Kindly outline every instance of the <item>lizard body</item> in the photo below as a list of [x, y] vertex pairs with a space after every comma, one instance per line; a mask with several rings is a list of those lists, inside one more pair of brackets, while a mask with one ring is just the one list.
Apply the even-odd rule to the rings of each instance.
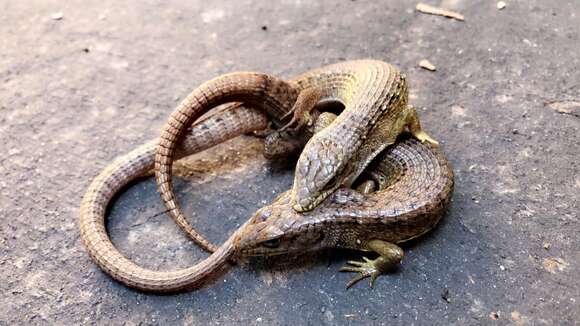
[[205, 83], [192, 92], [174, 111], [163, 129], [156, 152], [155, 163], [156, 179], [161, 197], [171, 216], [183, 230], [203, 248], [211, 252], [216, 248], [192, 228], [182, 213], [173, 193], [171, 170], [176, 148], [188, 127], [200, 116], [217, 105], [235, 101], [257, 107], [266, 112], [276, 125], [280, 126], [290, 111], [295, 113], [293, 121], [298, 120], [298, 125], [308, 124], [312, 127], [304, 132], [309, 136], [315, 128], [310, 120], [309, 113], [317, 102], [333, 101], [342, 103], [346, 109], [325, 128], [318, 126], [319, 130], [306, 145], [297, 163], [294, 183], [291, 195], [294, 209], [299, 212], [311, 210], [340, 186], [350, 186], [378, 153], [394, 142], [398, 135], [408, 127], [413, 135], [422, 141], [438, 144], [422, 131], [414, 108], [407, 105], [407, 85], [405, 76], [397, 68], [384, 62], [373, 60], [359, 60], [334, 64], [308, 72], [288, 82], [267, 75], [255, 73], [235, 73], [224, 75]]
[[[159, 140], [151, 141], [114, 161], [93, 180], [82, 200], [80, 214], [80, 236], [90, 255], [99, 267], [121, 283], [140, 290], [154, 292], [175, 292], [200, 286], [210, 277], [223, 268], [229, 260], [246, 256], [297, 253], [328, 247], [343, 247], [377, 251], [381, 256], [376, 260], [362, 263], [354, 262], [358, 267], [346, 267], [345, 271], [361, 272], [361, 276], [355, 280], [368, 276], [374, 278], [402, 258], [402, 251], [390, 243], [398, 243], [421, 235], [433, 228], [442, 215], [452, 193], [453, 177], [450, 167], [444, 157], [431, 148], [412, 139], [407, 139], [387, 149], [368, 175], [378, 183], [379, 191], [368, 194], [363, 194], [350, 189], [340, 189], [312, 211], [302, 214], [294, 211], [290, 192], [284, 193], [272, 204], [260, 210], [209, 257], [192, 267], [170, 272], [153, 271], [137, 265], [125, 257], [115, 248], [107, 234], [105, 226], [106, 210], [110, 200], [126, 185], [136, 179], [148, 174], [154, 166], [155, 147]], [[263, 114], [250, 108], [229, 106], [198, 122], [189, 130], [185, 140], [176, 151], [178, 157], [197, 152], [241, 134], [267, 127], [268, 120]]]

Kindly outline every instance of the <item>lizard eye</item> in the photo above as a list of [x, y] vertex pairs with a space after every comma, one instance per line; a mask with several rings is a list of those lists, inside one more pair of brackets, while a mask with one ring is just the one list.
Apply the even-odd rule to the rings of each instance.
[[281, 239], [279, 238], [274, 238], [276, 239], [272, 239], [262, 242], [262, 244], [263, 246], [269, 248], [276, 248], [280, 245]]

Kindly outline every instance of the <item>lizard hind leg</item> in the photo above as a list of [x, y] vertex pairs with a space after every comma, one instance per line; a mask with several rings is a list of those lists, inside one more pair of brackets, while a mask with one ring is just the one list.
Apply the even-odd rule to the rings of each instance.
[[316, 123], [315, 121], [314, 126], [313, 130], [315, 134], [319, 132], [331, 124], [337, 117], [337, 115], [333, 113], [329, 112], [321, 112], [316, 119]]
[[439, 147], [439, 143], [424, 131], [422, 130], [418, 115], [416, 109], [412, 106], [407, 106], [408, 111], [406, 119], [407, 126], [412, 135], [417, 139], [423, 143], [427, 142], [428, 143], [435, 147]]
[[369, 194], [375, 191], [377, 186], [375, 181], [373, 180], [366, 180], [356, 187], [356, 189], [357, 191], [364, 194]]
[[374, 251], [380, 255], [379, 257], [373, 260], [363, 256], [364, 261], [350, 261], [346, 262], [351, 266], [344, 266], [338, 271], [345, 272], [354, 272], [359, 274], [346, 284], [347, 289], [354, 285], [359, 281], [366, 278], [370, 278], [370, 287], [372, 288], [377, 277], [392, 270], [400, 263], [404, 256], [403, 250], [395, 244], [381, 240], [370, 240], [367, 245], [367, 249]]

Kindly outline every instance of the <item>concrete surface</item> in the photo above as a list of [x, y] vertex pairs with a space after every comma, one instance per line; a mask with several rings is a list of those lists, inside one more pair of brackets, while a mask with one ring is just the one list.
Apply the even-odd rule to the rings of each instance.
[[[77, 324], [145, 325], [178, 324], [219, 325], [395, 324], [414, 325], [574, 325], [580, 318], [580, 228], [579, 224], [580, 158], [580, 7], [577, 1], [508, 0], [506, 9], [498, 10], [495, 1], [428, 1], [464, 13], [465, 23], [414, 12], [414, 2], [401, 0], [381, 1], [189, 1], [34, 1], [1, 1], [0, 6], [0, 150], [0, 208], [3, 219], [0, 228], [0, 324]], [[168, 296], [144, 295], [116, 283], [94, 266], [79, 240], [77, 221], [80, 198], [93, 177], [115, 157], [156, 136], [170, 111], [193, 87], [214, 76], [236, 70], [257, 70], [288, 77], [329, 62], [368, 57], [393, 62], [409, 74], [413, 104], [426, 108], [420, 112], [425, 128], [442, 143], [442, 149], [456, 168], [456, 189], [451, 209], [437, 231], [405, 247], [408, 255], [398, 273], [380, 278], [372, 291], [362, 283], [347, 292], [343, 287], [351, 275], [336, 273], [347, 257], [357, 257], [357, 253], [329, 252], [307, 257], [257, 261], [233, 267], [216, 282], [198, 291]], [[177, 182], [180, 198], [193, 222], [214, 241], [220, 241], [251, 214], [291, 184], [291, 170], [262, 160], [257, 142], [246, 137], [195, 159], [190, 176]], [[205, 256], [185, 239], [165, 216], [151, 180], [131, 187], [113, 204], [109, 226], [114, 241], [123, 253], [145, 266], [167, 270], [190, 265]], [[416, 64], [425, 57], [438, 67], [434, 73], [418, 68]]]

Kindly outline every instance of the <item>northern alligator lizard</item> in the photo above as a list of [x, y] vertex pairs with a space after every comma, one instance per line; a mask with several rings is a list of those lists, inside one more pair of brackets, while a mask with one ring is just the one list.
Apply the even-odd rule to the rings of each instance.
[[[151, 141], [114, 161], [93, 180], [82, 200], [80, 215], [81, 238], [90, 255], [100, 268], [125, 285], [145, 291], [158, 292], [173, 292], [193, 288], [200, 285], [229, 261], [243, 256], [300, 253], [327, 247], [342, 247], [377, 251], [381, 256], [374, 261], [354, 262], [343, 270], [361, 273], [354, 281], [370, 276], [372, 280], [402, 258], [402, 251], [396, 246], [388, 243], [399, 243], [421, 235], [430, 230], [440, 219], [451, 197], [453, 186], [453, 174], [445, 158], [435, 150], [413, 139], [406, 139], [390, 147], [379, 157], [377, 165], [370, 168], [369, 176], [376, 181], [380, 190], [367, 194], [344, 188], [338, 189], [328, 199], [309, 212], [299, 213], [293, 209], [289, 191], [284, 193], [273, 203], [261, 209], [208, 258], [190, 268], [168, 272], [153, 271], [136, 265], [120, 253], [111, 242], [105, 229], [106, 209], [110, 200], [128, 183], [149, 173], [153, 167], [156, 140]], [[235, 136], [257, 129], [262, 129], [268, 124], [268, 118], [253, 109], [242, 107], [228, 107], [195, 124], [177, 151], [177, 157], [197, 152]]]
[[421, 129], [415, 109], [407, 104], [408, 95], [406, 77], [395, 67], [382, 61], [370, 60], [359, 60], [339, 63], [310, 71], [288, 82], [267, 75], [256, 73], [235, 73], [224, 75], [205, 83], [193, 91], [174, 111], [163, 129], [156, 152], [155, 163], [156, 178], [161, 197], [169, 213], [179, 226], [203, 248], [211, 252], [216, 248], [192, 228], [182, 213], [173, 193], [171, 177], [171, 168], [176, 147], [188, 128], [199, 116], [218, 105], [234, 101], [239, 101], [267, 112], [276, 125], [282, 125], [281, 119], [293, 110], [299, 125], [308, 124], [310, 111], [318, 101], [333, 101], [342, 103], [345, 107], [342, 113], [325, 128], [318, 126], [319, 131], [307, 143], [298, 160], [291, 196], [294, 209], [299, 212], [311, 210], [340, 186], [350, 187], [375, 156], [395, 141], [398, 135], [407, 127], [418, 140], [438, 144]]

